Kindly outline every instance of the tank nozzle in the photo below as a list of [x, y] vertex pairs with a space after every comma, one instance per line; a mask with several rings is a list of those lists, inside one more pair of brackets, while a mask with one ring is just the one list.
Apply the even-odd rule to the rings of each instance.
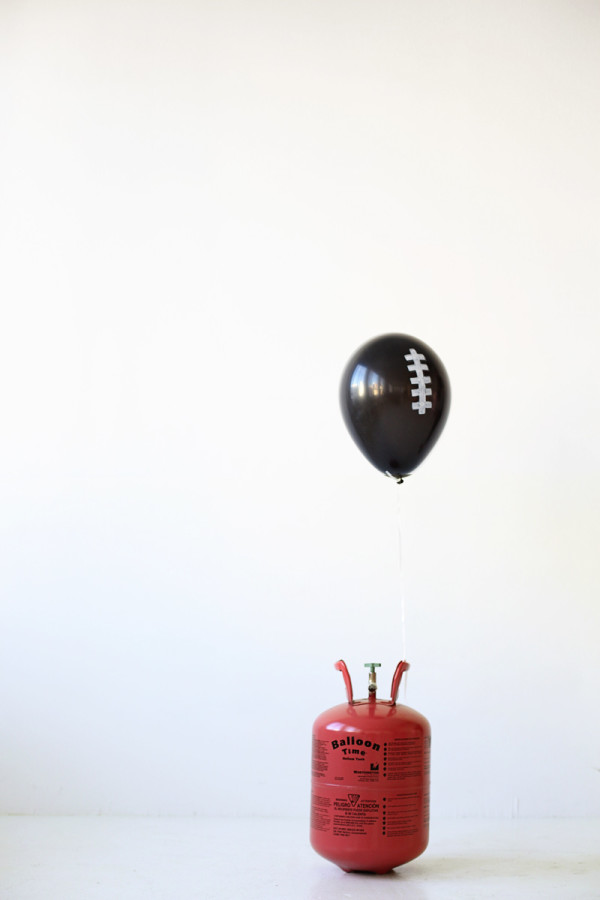
[[365, 663], [364, 666], [370, 669], [369, 674], [369, 680], [368, 687], [369, 695], [375, 695], [377, 688], [376, 673], [375, 669], [382, 665], [378, 663]]

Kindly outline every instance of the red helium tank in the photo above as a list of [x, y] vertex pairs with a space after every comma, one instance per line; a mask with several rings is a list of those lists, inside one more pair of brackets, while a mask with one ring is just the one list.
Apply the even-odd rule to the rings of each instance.
[[398, 664], [393, 678], [390, 700], [377, 700], [376, 695], [376, 663], [369, 663], [369, 697], [354, 701], [350, 676], [344, 660], [334, 664], [344, 677], [348, 701], [324, 712], [314, 721], [312, 741], [312, 783], [310, 840], [314, 850], [346, 871], [385, 873], [419, 856], [427, 847], [429, 835], [429, 785], [431, 730], [426, 718], [411, 708], [396, 703], [400, 679], [410, 665], [403, 661]]

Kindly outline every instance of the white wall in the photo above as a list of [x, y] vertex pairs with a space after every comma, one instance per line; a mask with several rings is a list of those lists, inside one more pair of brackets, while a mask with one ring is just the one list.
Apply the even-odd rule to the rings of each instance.
[[[594, 2], [429, 2], [137, 0], [25, 0], [1, 5], [2, 137], [1, 520], [2, 811], [32, 813], [306, 814], [308, 798], [310, 726], [316, 714], [345, 696], [332, 662], [344, 655], [360, 689], [363, 662], [378, 658], [385, 690], [402, 651], [401, 596], [406, 608], [406, 653], [412, 664], [405, 700], [431, 718], [434, 736], [432, 805], [435, 815], [600, 815], [598, 531], [600, 156], [600, 9]], [[453, 403], [446, 431], [430, 457], [401, 488], [368, 466], [345, 431], [338, 408], [338, 381], [347, 359], [363, 341], [389, 330], [414, 334], [435, 348], [452, 377]]]

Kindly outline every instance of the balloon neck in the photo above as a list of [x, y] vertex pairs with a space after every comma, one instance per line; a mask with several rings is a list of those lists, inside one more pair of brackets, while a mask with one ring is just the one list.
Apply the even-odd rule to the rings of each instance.
[[384, 473], [389, 477], [396, 481], [397, 484], [401, 484], [403, 483], [405, 478], [409, 477], [409, 475], [408, 474], [402, 475], [392, 474], [391, 472], [387, 471]]

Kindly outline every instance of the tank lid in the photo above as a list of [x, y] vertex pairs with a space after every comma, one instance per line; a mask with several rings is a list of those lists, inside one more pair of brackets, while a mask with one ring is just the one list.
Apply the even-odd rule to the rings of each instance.
[[[400, 683], [402, 676], [410, 667], [408, 662], [404, 661], [400, 661], [396, 667], [392, 681], [391, 690], [391, 703], [393, 706], [396, 702]], [[348, 703], [353, 704], [353, 691], [351, 679], [348, 669], [344, 660], [340, 659], [335, 664], [335, 668], [342, 673], [346, 689]], [[377, 687], [376, 676], [376, 668], [380, 667], [381, 663], [365, 663], [364, 666], [369, 669], [369, 682], [368, 687], [369, 695], [369, 700], [375, 700]]]

